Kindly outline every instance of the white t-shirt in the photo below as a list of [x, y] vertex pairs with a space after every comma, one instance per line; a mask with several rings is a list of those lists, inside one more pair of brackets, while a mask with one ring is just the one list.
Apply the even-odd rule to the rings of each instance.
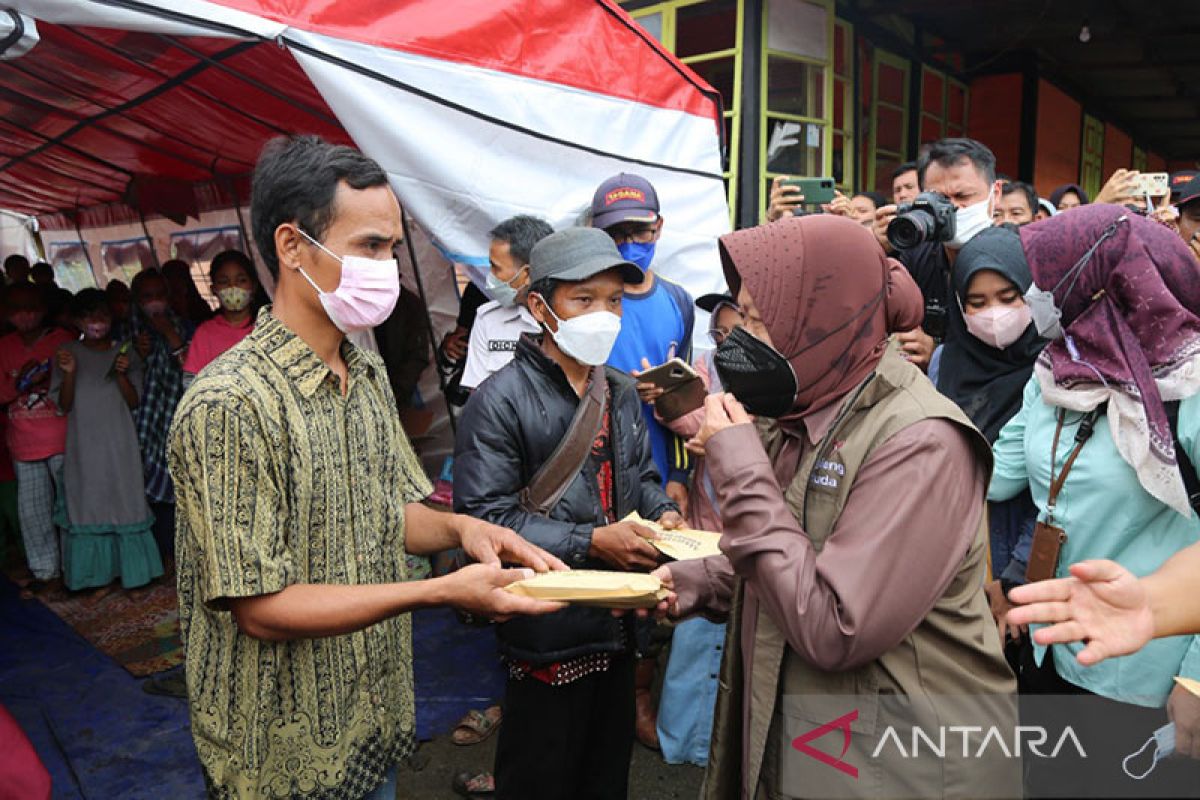
[[519, 304], [507, 307], [491, 300], [479, 308], [469, 341], [467, 359], [461, 384], [463, 388], [474, 389], [487, 378], [508, 364], [513, 358], [519, 338], [523, 333], [538, 334], [541, 328], [526, 308]]

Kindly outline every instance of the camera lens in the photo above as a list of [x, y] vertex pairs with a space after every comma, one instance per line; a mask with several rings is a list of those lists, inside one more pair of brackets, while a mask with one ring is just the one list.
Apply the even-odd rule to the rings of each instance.
[[899, 250], [909, 249], [927, 240], [930, 236], [935, 226], [935, 221], [929, 213], [922, 210], [913, 210], [895, 218], [887, 227], [887, 237], [892, 246]]

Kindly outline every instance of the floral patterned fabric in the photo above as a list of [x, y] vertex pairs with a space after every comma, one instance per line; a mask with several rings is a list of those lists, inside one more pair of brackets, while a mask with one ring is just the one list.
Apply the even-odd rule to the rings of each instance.
[[381, 782], [389, 769], [415, 747], [410, 618], [405, 614], [349, 635], [269, 643], [240, 633], [225, 600], [281, 591], [292, 584], [365, 584], [405, 581], [404, 505], [424, 498], [431, 489], [402, 430], [382, 362], [374, 355], [344, 343], [342, 352], [348, 367], [348, 393], [343, 397], [336, 377], [315, 353], [265, 308], [252, 335], [210, 365], [187, 392], [176, 415], [170, 442], [170, 462], [178, 497], [177, 542], [181, 624], [194, 740], [213, 797], [361, 798]]

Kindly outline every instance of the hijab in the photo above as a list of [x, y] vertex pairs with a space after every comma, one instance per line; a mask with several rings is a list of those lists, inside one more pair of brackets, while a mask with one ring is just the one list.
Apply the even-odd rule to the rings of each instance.
[[[951, 334], [947, 339], [942, 353], [938, 389], [961, 408], [991, 443], [995, 442], [1002, 428], [1021, 407], [1024, 388], [1033, 372], [1034, 364], [1046, 341], [1038, 336], [1035, 326], [1031, 324], [1016, 342], [1004, 349], [995, 349], [967, 331], [962, 315], [949, 315]], [[1003, 227], [984, 229], [962, 248], [955, 262], [953, 274], [954, 288], [960, 306], [964, 306], [972, 278], [982, 270], [996, 271], [1025, 294], [1032, 283], [1032, 275], [1017, 232]]]
[[890, 333], [914, 329], [921, 324], [924, 307], [920, 291], [901, 263], [885, 256], [870, 230], [853, 220], [833, 215], [813, 215], [789, 218], [725, 235], [719, 239], [722, 262], [731, 294], [736, 296], [743, 283], [754, 301], [776, 349], [790, 362], [798, 388], [792, 414], [782, 419], [800, 419], [835, 402], [857, 387], [875, 368], [884, 353]]
[[1180, 400], [1200, 392], [1200, 266], [1180, 238], [1167, 228], [1113, 205], [1095, 204], [1027, 226], [1021, 229], [1022, 243], [1037, 286], [1052, 293], [1061, 314], [1063, 337], [1047, 345], [1034, 369], [1047, 403], [1084, 412], [1106, 403], [1110, 429], [1121, 457], [1134, 468], [1143, 487], [1153, 496], [1186, 516], [1191, 513], [1163, 400]]
[[1081, 205], [1087, 205], [1090, 201], [1087, 193], [1078, 184], [1064, 184], [1054, 189], [1050, 196], [1050, 202], [1054, 205], [1057, 210], [1062, 198], [1066, 193], [1071, 192], [1075, 193], [1078, 197]]

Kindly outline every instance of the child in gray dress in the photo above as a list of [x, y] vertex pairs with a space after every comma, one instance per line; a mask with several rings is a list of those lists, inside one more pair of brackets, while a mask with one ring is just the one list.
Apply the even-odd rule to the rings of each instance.
[[124, 588], [139, 587], [164, 574], [161, 559], [151, 532], [153, 518], [145, 497], [140, 450], [131, 412], [137, 404], [143, 364], [131, 346], [114, 342], [111, 335], [112, 320], [105, 293], [95, 289], [82, 290], [72, 301], [71, 315], [83, 335], [82, 340], [68, 343], [58, 351], [53, 386], [61, 410], [69, 415], [64, 470], [66, 504], [65, 517], [59, 522], [67, 532], [64, 548], [64, 582], [72, 590], [106, 586], [119, 577]]

